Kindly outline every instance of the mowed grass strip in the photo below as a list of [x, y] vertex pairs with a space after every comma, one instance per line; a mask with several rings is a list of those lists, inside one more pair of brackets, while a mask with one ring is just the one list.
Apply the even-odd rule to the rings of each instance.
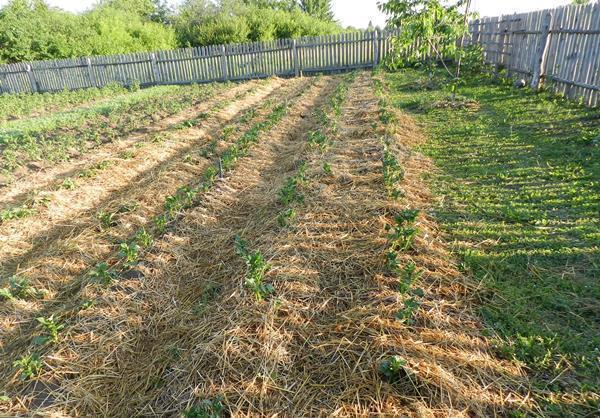
[[596, 109], [588, 109], [548, 94], [514, 89], [510, 83], [481, 76], [470, 78], [460, 89], [457, 103], [448, 102], [449, 93], [440, 72], [430, 81], [424, 71], [409, 69], [386, 75], [390, 99], [394, 106], [415, 117], [428, 134], [429, 141], [419, 149], [433, 159], [440, 170], [428, 178], [440, 201], [436, 215], [462, 264], [462, 268], [480, 282], [483, 296], [480, 312], [496, 342], [498, 355], [521, 362], [527, 366], [537, 395], [545, 414], [565, 416], [585, 415], [597, 412], [600, 388], [599, 351], [600, 335], [600, 112]]

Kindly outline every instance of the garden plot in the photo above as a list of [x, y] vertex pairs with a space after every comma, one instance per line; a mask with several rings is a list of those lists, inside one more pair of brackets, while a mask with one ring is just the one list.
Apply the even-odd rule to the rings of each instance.
[[[436, 169], [431, 161], [414, 150], [425, 139], [412, 120], [393, 111], [383, 78], [362, 72], [287, 80], [274, 79], [238, 85], [161, 125], [118, 148], [114, 142], [99, 148], [102, 158], [64, 163], [53, 180], [48, 172], [37, 184], [53, 197], [42, 208], [1, 225], [0, 270], [2, 275], [0, 379], [6, 383], [0, 409], [5, 414], [50, 414], [66, 416], [224, 416], [288, 414], [292, 416], [342, 415], [487, 416], [537, 408], [528, 392], [530, 381], [519, 363], [499, 358], [476, 311], [477, 285], [461, 272], [432, 214], [436, 201], [422, 178]], [[75, 178], [75, 187], [53, 190], [70, 164], [77, 173], [100, 161], [111, 161], [111, 166]], [[13, 192], [11, 203], [18, 202], [20, 192]]]

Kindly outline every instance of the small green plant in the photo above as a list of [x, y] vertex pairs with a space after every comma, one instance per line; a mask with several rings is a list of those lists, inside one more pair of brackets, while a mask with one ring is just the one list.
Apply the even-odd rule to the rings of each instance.
[[221, 418], [224, 413], [224, 408], [222, 402], [222, 398], [218, 397], [214, 399], [208, 399], [202, 400], [199, 404], [195, 405], [188, 409], [183, 413], [184, 418]]
[[417, 270], [415, 263], [409, 261], [405, 266], [401, 273], [400, 282], [399, 280], [398, 292], [405, 293], [409, 291], [413, 283], [417, 281], [421, 277], [421, 272]]
[[262, 301], [263, 300], [274, 292], [274, 287], [270, 284], [264, 283], [264, 276], [270, 267], [265, 261], [260, 251], [251, 252], [248, 248], [246, 241], [242, 240], [240, 236], [236, 234], [234, 241], [235, 250], [238, 255], [243, 258], [246, 263], [248, 270], [245, 279], [245, 286], [249, 288], [255, 295], [258, 301]]
[[35, 318], [43, 327], [47, 335], [42, 335], [38, 336], [33, 339], [33, 343], [37, 345], [43, 345], [49, 343], [56, 343], [58, 340], [58, 335], [61, 330], [64, 329], [64, 324], [60, 324], [53, 316], [47, 317], [49, 318], [41, 317]]
[[153, 219], [153, 222], [157, 232], [160, 234], [165, 233], [168, 222], [168, 219], [166, 215], [162, 214], [157, 216]]
[[141, 228], [137, 233], [135, 237], [135, 240], [138, 245], [143, 248], [147, 248], [151, 246], [153, 243], [153, 238], [151, 234], [144, 228]]
[[400, 166], [394, 154], [390, 151], [387, 142], [384, 146], [383, 167], [384, 182], [388, 191], [388, 195], [393, 198], [396, 199], [404, 194], [402, 190], [399, 186], [400, 182], [404, 179], [405, 172]]
[[140, 246], [136, 243], [130, 243], [122, 242], [119, 247], [119, 256], [124, 259], [125, 263], [128, 265], [132, 265], [137, 261], [139, 254]]
[[296, 217], [296, 211], [292, 208], [288, 208], [281, 212], [280, 212], [277, 218], [278, 225], [282, 227], [288, 226], [292, 220]]
[[299, 191], [299, 186], [303, 184], [306, 180], [306, 175], [305, 175], [307, 164], [306, 166], [306, 162], [302, 162], [298, 169], [298, 173], [294, 176], [288, 178], [279, 193], [279, 201], [282, 205], [287, 206], [294, 202], [302, 203], [304, 201], [304, 197]]
[[308, 138], [308, 142], [310, 146], [314, 148], [319, 148], [323, 153], [327, 148], [331, 142], [325, 134], [320, 130], [316, 130], [309, 133]]
[[412, 248], [414, 239], [418, 232], [418, 228], [413, 226], [415, 222], [419, 212], [418, 210], [405, 209], [394, 217], [394, 226], [386, 225], [386, 230], [391, 231], [388, 235], [388, 238], [390, 242], [390, 249], [396, 251], [405, 251]]
[[45, 293], [44, 291], [36, 289], [30, 285], [29, 281], [25, 278], [18, 276], [13, 276], [8, 279], [8, 286], [0, 289], [0, 297], [8, 299], [34, 299], [43, 297]]
[[421, 304], [416, 298], [412, 297], [404, 301], [404, 306], [401, 310], [397, 312], [396, 317], [399, 320], [409, 325], [413, 323], [413, 314], [417, 311]]
[[27, 380], [37, 376], [41, 371], [43, 364], [40, 357], [37, 353], [33, 353], [13, 362], [13, 367], [20, 370], [20, 380]]
[[124, 160], [129, 160], [134, 158], [135, 157], [135, 153], [134, 152], [129, 150], [130, 151], [125, 151], [120, 154], [119, 157]]
[[87, 275], [94, 281], [101, 284], [108, 286], [116, 279], [117, 275], [113, 270], [111, 270], [107, 263], [101, 262], [96, 265]]
[[107, 229], [116, 225], [117, 223], [115, 218], [116, 214], [112, 212], [103, 211], [99, 211], [101, 212], [98, 212], [97, 217], [100, 222], [101, 228], [103, 229]]
[[76, 184], [74, 180], [70, 178], [65, 178], [67, 179], [64, 179], [60, 186], [60, 188], [67, 190], [73, 190], [76, 188]]
[[330, 164], [326, 162], [323, 165], [323, 171], [324, 171], [326, 175], [331, 176], [333, 175], [333, 173], [332, 169], [331, 164]]
[[389, 381], [394, 381], [399, 379], [402, 375], [406, 375], [405, 367], [407, 364], [406, 360], [402, 359], [399, 355], [394, 355], [382, 361], [379, 365], [379, 373]]
[[31, 215], [34, 211], [33, 209], [25, 207], [18, 207], [14, 208], [6, 209], [0, 211], [0, 224], [9, 220], [20, 219]]

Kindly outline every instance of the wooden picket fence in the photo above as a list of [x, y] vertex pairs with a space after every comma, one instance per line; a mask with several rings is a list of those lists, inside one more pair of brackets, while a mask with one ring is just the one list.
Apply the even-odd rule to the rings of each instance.
[[111, 83], [126, 85], [137, 83], [143, 86], [170, 84], [202, 83], [215, 81], [242, 80], [274, 76], [295, 76], [305, 73], [330, 72], [377, 66], [391, 49], [391, 39], [399, 31], [367, 31], [332, 35], [240, 44], [221, 45], [180, 49], [168, 51], [135, 53], [131, 54], [17, 63], [0, 66], [0, 93], [45, 92], [104, 86]]
[[479, 19], [470, 23], [471, 43], [482, 45], [487, 63], [506, 68], [511, 75], [518, 75], [528, 80], [533, 88], [545, 87], [571, 99], [582, 100], [584, 104], [593, 107], [600, 103], [600, 2], [582, 6], [573, 5], [527, 13]]

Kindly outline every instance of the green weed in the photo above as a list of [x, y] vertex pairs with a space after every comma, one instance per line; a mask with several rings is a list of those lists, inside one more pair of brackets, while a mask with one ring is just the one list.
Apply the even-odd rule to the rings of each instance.
[[405, 209], [395, 216], [393, 225], [386, 225], [386, 229], [388, 232], [388, 239], [390, 243], [390, 249], [396, 251], [405, 251], [412, 248], [414, 239], [418, 233], [418, 228], [413, 226], [415, 222], [419, 212], [418, 210]]

